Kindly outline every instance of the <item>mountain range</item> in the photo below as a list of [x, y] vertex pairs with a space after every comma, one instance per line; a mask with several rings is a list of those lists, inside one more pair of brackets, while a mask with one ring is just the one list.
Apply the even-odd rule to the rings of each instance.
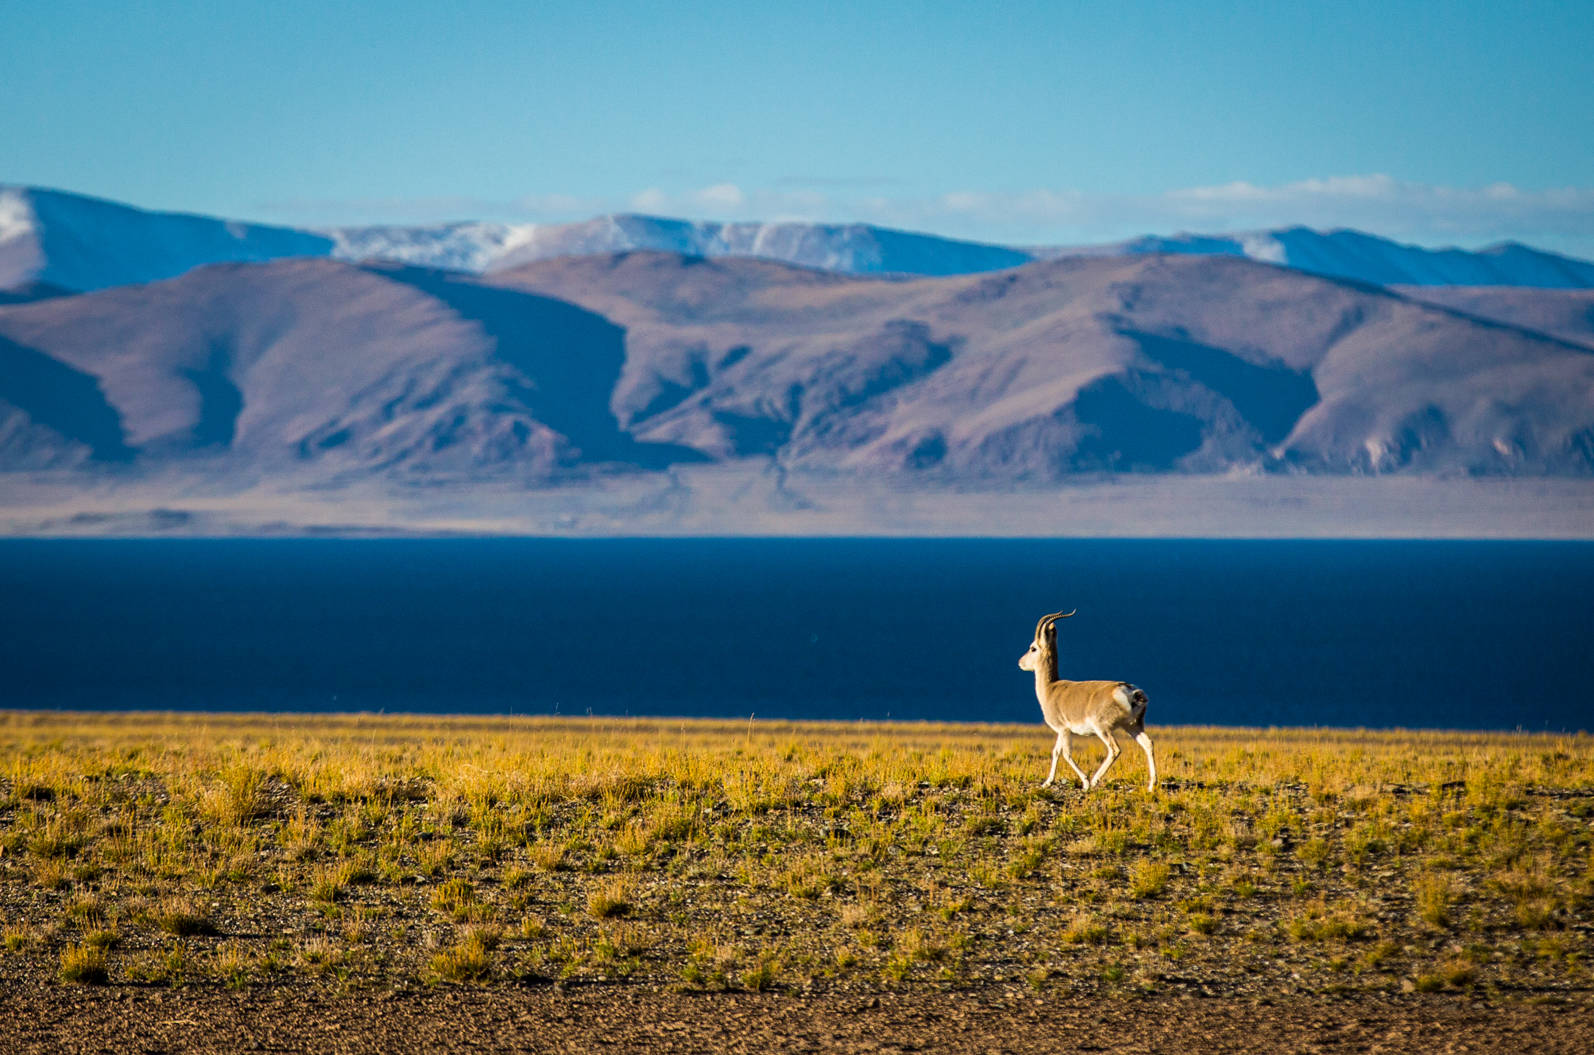
[[[1378, 258], [1383, 240], [1337, 231], [1307, 242], [1286, 231], [1271, 235], [1286, 254], [1334, 245], [1345, 259], [1409, 261], [1390, 283], [1327, 275], [1265, 258], [1280, 253], [1252, 238], [1208, 239], [1203, 249], [1121, 248], [1052, 255], [850, 227], [696, 224], [616, 218], [516, 234], [499, 227], [493, 254], [449, 257], [452, 269], [405, 263], [389, 247], [369, 260], [342, 259], [410, 239], [419, 256], [432, 251], [419, 229], [306, 232], [145, 213], [36, 191], [0, 196], [0, 264], [10, 292], [0, 303], [0, 477], [11, 507], [47, 504], [68, 519], [15, 520], [26, 531], [77, 523], [85, 497], [137, 493], [145, 508], [266, 486], [297, 501], [365, 495], [368, 522], [404, 521], [393, 498], [443, 488], [455, 513], [488, 493], [513, 506], [541, 494], [569, 509], [622, 481], [629, 497], [605, 514], [605, 530], [704, 522], [721, 531], [731, 508], [817, 509], [826, 502], [866, 510], [836, 530], [892, 530], [878, 494], [914, 493], [922, 507], [1024, 495], [1076, 496], [1081, 482], [1142, 479], [1257, 480], [1264, 506], [1296, 493], [1286, 481], [1364, 478], [1416, 481], [1587, 480], [1594, 476], [1594, 288], [1577, 288], [1578, 262], [1511, 252]], [[598, 251], [607, 238], [641, 239], [672, 231], [673, 250]], [[479, 224], [433, 230], [456, 247], [489, 243]], [[1561, 288], [1479, 282], [1515, 269]], [[201, 250], [223, 259], [157, 278]], [[1591, 494], [1570, 490], [1573, 524]], [[557, 512], [538, 530], [576, 530]], [[764, 251], [806, 256], [807, 265], [764, 257]], [[997, 267], [999, 253], [1023, 253], [1017, 266]], [[142, 282], [109, 282], [142, 267]], [[709, 505], [721, 519], [690, 520]]]
[[1231, 235], [1150, 236], [1105, 246], [1065, 247], [999, 246], [859, 224], [769, 223], [716, 223], [633, 215], [612, 215], [569, 224], [452, 223], [426, 226], [376, 226], [299, 229], [140, 209], [59, 191], [0, 185], [0, 291], [25, 287], [84, 291], [174, 277], [203, 264], [310, 256], [357, 261], [381, 259], [428, 267], [484, 273], [557, 257], [651, 250], [705, 257], [752, 257], [847, 274], [956, 275], [998, 270], [1058, 257], [1186, 254], [1239, 256], [1334, 277], [1375, 284], [1594, 288], [1594, 264], [1510, 242], [1475, 251], [1420, 248], [1352, 230], [1314, 231], [1301, 226]]
[[859, 278], [762, 261], [645, 252], [548, 260], [483, 276], [389, 264], [358, 265], [318, 258], [203, 267], [174, 280], [0, 307], [0, 464], [9, 468], [228, 461], [256, 469], [290, 466], [323, 474], [494, 475], [544, 481], [596, 466], [652, 471], [676, 463], [767, 458], [784, 467], [961, 482], [1055, 481], [1090, 472], [1218, 472], [1586, 474], [1594, 469], [1594, 348], [1400, 295], [1233, 257], [1153, 256], [1066, 258], [990, 274], [918, 279]]

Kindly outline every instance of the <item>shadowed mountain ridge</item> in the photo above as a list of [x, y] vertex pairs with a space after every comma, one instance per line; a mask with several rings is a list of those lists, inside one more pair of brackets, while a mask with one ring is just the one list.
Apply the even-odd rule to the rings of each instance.
[[[0, 468], [133, 459], [138, 467], [202, 465], [207, 473], [288, 474], [327, 485], [372, 475], [412, 482], [500, 477], [536, 485], [615, 471], [649, 472], [692, 461], [759, 461], [843, 479], [906, 478], [931, 487], [1054, 483], [1094, 473], [1239, 473], [1587, 475], [1594, 469], [1594, 357], [1590, 348], [1369, 287], [1230, 256], [1070, 257], [992, 273], [936, 278], [846, 276], [759, 260], [634, 252], [543, 261], [481, 277], [395, 264], [357, 266], [321, 258], [218, 265], [162, 282], [0, 308], [9, 445], [0, 445]], [[39, 378], [52, 369], [72, 396], [72, 414], [41, 400]]]
[[[624, 357], [624, 332], [600, 316], [548, 297], [473, 284], [452, 273], [408, 268], [364, 268], [332, 261], [295, 259], [249, 266], [217, 265], [165, 282], [0, 309], [0, 361], [9, 377], [33, 377], [46, 368], [102, 389], [127, 435], [126, 448], [112, 446], [106, 425], [61, 427], [62, 412], [39, 412], [38, 386], [12, 382], [0, 395], [36, 427], [57, 432], [61, 441], [87, 441], [100, 460], [133, 458], [146, 467], [200, 458], [210, 471], [240, 468], [331, 473], [401, 472], [416, 478], [488, 471], [545, 480], [574, 466], [612, 462], [651, 468], [701, 456], [638, 442], [620, 430], [607, 402]], [[87, 389], [76, 383], [55, 386], [63, 392]]]

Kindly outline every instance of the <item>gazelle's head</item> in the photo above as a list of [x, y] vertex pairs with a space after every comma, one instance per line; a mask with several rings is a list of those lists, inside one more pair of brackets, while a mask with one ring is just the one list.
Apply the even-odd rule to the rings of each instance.
[[1066, 613], [1058, 612], [1043, 616], [1037, 624], [1033, 640], [1027, 651], [1021, 655], [1018, 664], [1020, 669], [1035, 672], [1044, 652], [1055, 651], [1055, 624], [1058, 619], [1072, 617], [1078, 609]]

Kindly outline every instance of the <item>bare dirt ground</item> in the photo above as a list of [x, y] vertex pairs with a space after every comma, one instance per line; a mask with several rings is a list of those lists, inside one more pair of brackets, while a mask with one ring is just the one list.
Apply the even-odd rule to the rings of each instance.
[[1594, 1049], [1594, 1005], [1584, 1001], [1549, 1005], [1486, 1002], [1462, 996], [1413, 994], [1352, 998], [1288, 996], [1266, 1001], [1163, 996], [1071, 1002], [1012, 988], [972, 992], [921, 991], [858, 996], [730, 993], [685, 994], [626, 987], [437, 989], [339, 993], [304, 985], [236, 992], [207, 987], [173, 990], [127, 987], [84, 989], [46, 985], [0, 995], [0, 1052], [134, 1052], [576, 1052], [1263, 1052], [1452, 1052], [1585, 1053]]

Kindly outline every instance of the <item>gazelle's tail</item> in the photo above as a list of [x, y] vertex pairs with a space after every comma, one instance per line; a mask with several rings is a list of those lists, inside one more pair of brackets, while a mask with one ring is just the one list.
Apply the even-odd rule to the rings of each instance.
[[1148, 703], [1148, 698], [1145, 692], [1132, 684], [1124, 683], [1123, 687], [1128, 695], [1131, 717], [1136, 725], [1143, 725]]

